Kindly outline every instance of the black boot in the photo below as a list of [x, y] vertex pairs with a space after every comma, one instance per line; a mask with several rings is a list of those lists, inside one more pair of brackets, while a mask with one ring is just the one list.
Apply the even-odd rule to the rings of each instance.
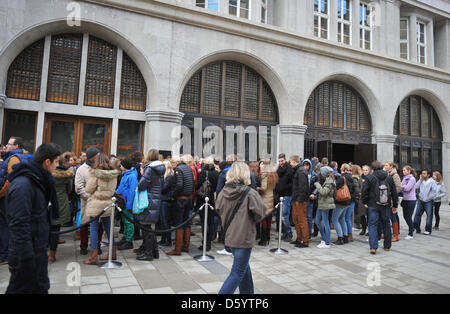
[[345, 244], [349, 243], [349, 241], [348, 236], [343, 236], [343, 243]]
[[159, 259], [159, 248], [156, 240], [156, 236], [155, 234], [151, 234], [150, 236], [152, 245], [152, 254], [154, 259]]
[[366, 218], [365, 216], [361, 216], [361, 223], [362, 229], [359, 235], [364, 235], [366, 234], [367, 224]]
[[119, 244], [117, 250], [126, 250], [133, 249], [133, 244], [132, 242], [128, 242], [126, 241], [120, 245]]
[[344, 244], [343, 239], [342, 237], [338, 237], [338, 239], [334, 242], [333, 243], [333, 244], [338, 245], [342, 245]]
[[143, 231], [143, 237], [144, 241], [143, 246], [144, 247], [142, 255], [137, 256], [136, 260], [143, 261], [153, 261], [153, 242], [157, 240], [153, 240], [148, 231]]

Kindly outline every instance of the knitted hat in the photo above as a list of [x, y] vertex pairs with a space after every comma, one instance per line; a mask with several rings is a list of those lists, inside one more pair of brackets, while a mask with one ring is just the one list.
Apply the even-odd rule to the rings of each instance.
[[121, 166], [126, 169], [128, 170], [132, 168], [133, 166], [133, 161], [132, 163], [131, 159], [125, 159], [121, 161]]
[[333, 169], [332, 168], [328, 166], [325, 166], [320, 168], [320, 175], [325, 178], [326, 178], [330, 175], [329, 174], [333, 172]]
[[93, 158], [95, 156], [99, 153], [101, 152], [95, 147], [89, 147], [86, 151], [86, 158], [89, 159]]

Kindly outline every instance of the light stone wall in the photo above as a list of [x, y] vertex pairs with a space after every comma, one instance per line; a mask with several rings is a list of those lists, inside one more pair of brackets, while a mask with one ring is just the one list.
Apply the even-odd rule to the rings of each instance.
[[[360, 50], [353, 21], [353, 44], [349, 46], [326, 40], [317, 39], [312, 36], [312, 5], [308, 14], [293, 14], [302, 10], [297, 1], [276, 2], [268, 6], [274, 10], [268, 17], [276, 25], [264, 25], [256, 21], [230, 17], [226, 13], [229, 8], [221, 3], [220, 13], [194, 7], [189, 1], [145, 1], [131, 0], [126, 2], [114, 0], [90, 1], [78, 2], [81, 9], [81, 26], [69, 27], [66, 22], [68, 1], [43, 0], [39, 1], [26, 0], [14, 1], [0, 0], [0, 43], [0, 99], [5, 93], [7, 69], [16, 56], [26, 47], [38, 39], [62, 32], [79, 32], [100, 37], [114, 44], [133, 59], [142, 72], [148, 88], [147, 112], [135, 112], [116, 108], [107, 109], [49, 103], [42, 99], [36, 102], [6, 98], [0, 109], [0, 119], [5, 108], [38, 111], [38, 125], [43, 125], [45, 113], [53, 113], [105, 117], [113, 120], [113, 131], [117, 129], [118, 119], [145, 121], [145, 149], [156, 147], [163, 150], [170, 150], [173, 143], [169, 129], [180, 124], [179, 103], [184, 86], [193, 74], [208, 63], [219, 60], [232, 60], [246, 64], [261, 74], [271, 87], [277, 100], [279, 113], [279, 152], [303, 155], [304, 128], [303, 123], [304, 110], [309, 96], [318, 85], [330, 79], [340, 80], [354, 87], [366, 101], [372, 119], [373, 143], [378, 145], [378, 158], [382, 160], [393, 159], [393, 129], [395, 114], [399, 104], [406, 97], [413, 94], [425, 97], [438, 113], [442, 124], [444, 143], [450, 143], [450, 126], [443, 121], [450, 121], [450, 74], [448, 70], [448, 58], [437, 57], [438, 64], [446, 64], [446, 70], [402, 60], [398, 56], [399, 48], [388, 43], [398, 37], [397, 27], [401, 9], [396, 1], [381, 1], [382, 22], [375, 33], [378, 43], [373, 51]], [[443, 164], [445, 177], [450, 179], [448, 144], [443, 144]], [[446, 42], [435, 46], [437, 50], [449, 48], [448, 37]], [[42, 142], [43, 128], [38, 128], [37, 135], [38, 143]], [[443, 41], [448, 31], [448, 25], [445, 31], [436, 38]], [[117, 141], [117, 132], [112, 138], [112, 144]]]

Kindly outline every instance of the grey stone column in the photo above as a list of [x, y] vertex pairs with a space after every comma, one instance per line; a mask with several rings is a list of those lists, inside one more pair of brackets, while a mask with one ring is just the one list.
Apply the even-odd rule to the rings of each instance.
[[176, 138], [173, 132], [180, 133], [176, 131], [181, 127], [181, 122], [184, 114], [180, 112], [153, 110], [148, 110], [145, 112], [146, 116], [146, 122], [144, 144], [144, 152], [148, 151], [149, 149], [154, 148], [159, 150], [172, 151], [176, 142]]
[[410, 15], [409, 24], [409, 44], [410, 60], [414, 62], [417, 62], [417, 54], [418, 56], [417, 49], [417, 18], [416, 14], [412, 14]]
[[3, 138], [3, 129], [4, 113], [4, 109], [6, 101], [6, 95], [2, 94], [0, 94], [0, 142]]
[[396, 139], [396, 135], [391, 135], [387, 134], [385, 135], [375, 135], [375, 141], [377, 145], [377, 160], [383, 163], [387, 161], [393, 161], [394, 157], [394, 144]]
[[304, 156], [304, 136], [308, 127], [304, 125], [279, 125], [280, 134], [278, 142], [279, 142], [279, 153], [284, 153], [288, 159], [292, 155], [299, 155], [302, 159]]
[[450, 192], [449, 188], [450, 184], [450, 167], [449, 163], [450, 159], [450, 142], [443, 142], [442, 145], [442, 174], [444, 181], [444, 183], [447, 188], [447, 195], [446, 197], [447, 201], [450, 200], [449, 192]]
[[332, 41], [337, 42], [337, 38], [338, 28], [337, 24], [338, 14], [338, 6], [337, 1], [328, 1], [329, 10], [328, 13], [328, 23], [329, 27], [328, 32], [328, 39]]

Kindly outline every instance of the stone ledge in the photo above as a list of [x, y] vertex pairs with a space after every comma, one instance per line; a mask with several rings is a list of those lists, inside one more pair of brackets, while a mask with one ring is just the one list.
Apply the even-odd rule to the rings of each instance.
[[385, 143], [394, 144], [397, 138], [397, 136], [395, 135], [374, 135], [375, 140], [377, 144], [381, 143]]
[[178, 112], [165, 111], [155, 110], [148, 110], [145, 112], [146, 118], [146, 120], [150, 122], [153, 121], [164, 122], [168, 122], [180, 124], [184, 116], [184, 113]]
[[293, 134], [294, 135], [303, 135], [305, 134], [307, 130], [307, 126], [303, 125], [280, 125], [279, 127], [281, 135]]

